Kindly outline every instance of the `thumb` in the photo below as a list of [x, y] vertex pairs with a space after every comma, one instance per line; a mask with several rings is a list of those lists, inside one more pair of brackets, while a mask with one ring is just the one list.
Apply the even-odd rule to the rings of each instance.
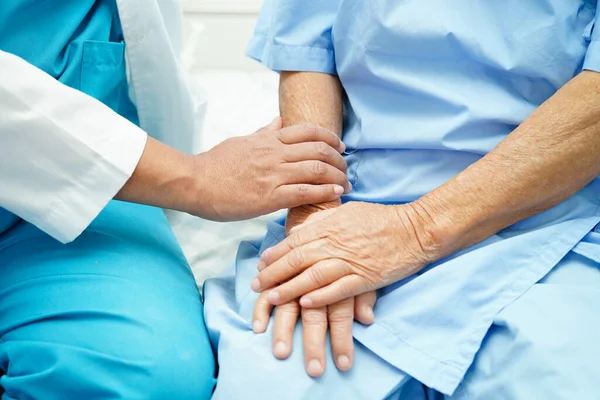
[[375, 316], [373, 310], [377, 300], [377, 293], [374, 291], [368, 292], [355, 297], [355, 319], [359, 322], [364, 325], [371, 325], [374, 321]]
[[283, 128], [283, 122], [281, 117], [279, 116], [278, 116], [266, 127], [265, 128], [271, 131], [275, 131], [279, 130]]

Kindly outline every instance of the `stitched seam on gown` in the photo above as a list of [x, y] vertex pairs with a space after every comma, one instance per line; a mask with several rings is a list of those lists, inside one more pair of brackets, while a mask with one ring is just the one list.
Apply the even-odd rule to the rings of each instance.
[[255, 37], [263, 39], [269, 40], [272, 47], [287, 48], [293, 48], [312, 49], [325, 50], [329, 52], [333, 52], [334, 51], [333, 47], [314, 46], [300, 45], [289, 45], [283, 44], [273, 43], [273, 38], [268, 38], [270, 37], [261, 33], [256, 33]]
[[393, 331], [387, 326], [383, 324], [379, 323], [374, 323], [389, 333], [403, 343], [403, 344], [419, 353], [431, 360], [432, 360], [445, 366], [451, 367], [454, 369], [460, 369], [459, 366], [449, 362], [442, 361], [434, 357], [420, 349], [415, 347], [408, 343], [398, 334]]

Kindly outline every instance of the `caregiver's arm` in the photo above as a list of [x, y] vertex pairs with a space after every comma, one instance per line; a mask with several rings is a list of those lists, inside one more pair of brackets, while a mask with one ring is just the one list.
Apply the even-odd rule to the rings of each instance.
[[[15, 55], [0, 51], [0, 205], [61, 241], [66, 242], [74, 240], [119, 191], [119, 199], [181, 210], [215, 219], [241, 218], [300, 204], [335, 199], [340, 188], [334, 184], [345, 184], [345, 164], [338, 152], [343, 150], [339, 137], [325, 129], [312, 126], [295, 127], [281, 130], [277, 123], [245, 138], [232, 139], [199, 157], [188, 156], [146, 137], [146, 133], [93, 98], [58, 82], [49, 75]], [[306, 141], [325, 142], [320, 151], [306, 145]], [[252, 186], [246, 179], [254, 179]]]
[[484, 240], [503, 228], [555, 206], [580, 190], [600, 173], [600, 73], [583, 72], [562, 88], [536, 111], [491, 152], [446, 183], [413, 203], [389, 206], [363, 203], [349, 203], [337, 209], [330, 215], [294, 231], [288, 239], [263, 253], [260, 274], [252, 283], [253, 290], [261, 291], [271, 288], [275, 282], [287, 282], [268, 293], [272, 305], [302, 296], [300, 304], [305, 307], [319, 307], [360, 293], [389, 285], [413, 274], [433, 262]]

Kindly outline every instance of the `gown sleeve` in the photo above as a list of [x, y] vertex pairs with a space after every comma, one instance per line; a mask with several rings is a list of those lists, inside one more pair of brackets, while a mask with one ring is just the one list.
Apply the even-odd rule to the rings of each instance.
[[590, 23], [586, 30], [586, 39], [589, 40], [589, 44], [585, 59], [583, 66], [583, 70], [590, 70], [600, 72], [600, 2], [598, 2], [594, 20]]
[[278, 71], [293, 71], [318, 72], [336, 74], [334, 51], [332, 41], [332, 31], [341, 0], [265, 0], [256, 28], [247, 50], [247, 54], [271, 69]]
[[78, 237], [129, 179], [138, 163], [146, 144], [146, 133], [95, 99], [60, 83], [42, 71], [17, 56], [0, 51], [0, 206], [22, 218], [63, 243], [69, 242]]

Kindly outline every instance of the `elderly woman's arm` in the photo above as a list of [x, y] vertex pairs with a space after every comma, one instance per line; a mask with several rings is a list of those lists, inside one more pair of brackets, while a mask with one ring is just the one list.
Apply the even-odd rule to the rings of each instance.
[[[309, 375], [316, 377], [322, 375], [326, 366], [325, 347], [327, 330], [329, 326], [333, 356], [339, 370], [349, 370], [353, 362], [353, 345], [352, 326], [354, 319], [366, 324], [373, 322], [373, 308], [376, 298], [375, 292], [370, 292], [354, 298], [349, 298], [328, 307], [301, 310], [296, 300], [281, 304], [275, 311], [273, 334], [273, 353], [277, 358], [285, 359], [291, 354], [293, 345], [292, 337], [298, 318], [302, 317], [303, 343], [306, 369]], [[342, 90], [338, 77], [327, 74], [300, 72], [282, 72], [280, 80], [280, 111], [286, 127], [304, 123], [312, 123], [326, 128], [341, 136], [342, 130]], [[302, 206], [290, 209], [287, 217], [286, 226], [288, 230], [304, 222], [306, 218], [319, 211], [338, 207], [342, 203], [338, 201]], [[256, 333], [264, 333], [268, 324], [272, 306], [264, 295], [259, 298], [254, 309], [253, 328]], [[308, 143], [304, 146], [322, 146], [317, 143]]]
[[491, 152], [445, 184], [413, 203], [393, 206], [386, 206], [358, 203], [348, 204], [339, 208], [329, 216], [295, 231], [288, 239], [265, 253], [259, 266], [262, 271], [252, 285], [255, 290], [262, 291], [273, 286], [274, 282], [295, 278], [269, 293], [269, 300], [274, 304], [304, 295], [300, 303], [305, 307], [319, 307], [349, 296], [389, 285], [415, 273], [430, 263], [482, 241], [504, 228], [559, 204], [591, 182], [600, 172], [600, 74], [585, 70], [548, 100]]

